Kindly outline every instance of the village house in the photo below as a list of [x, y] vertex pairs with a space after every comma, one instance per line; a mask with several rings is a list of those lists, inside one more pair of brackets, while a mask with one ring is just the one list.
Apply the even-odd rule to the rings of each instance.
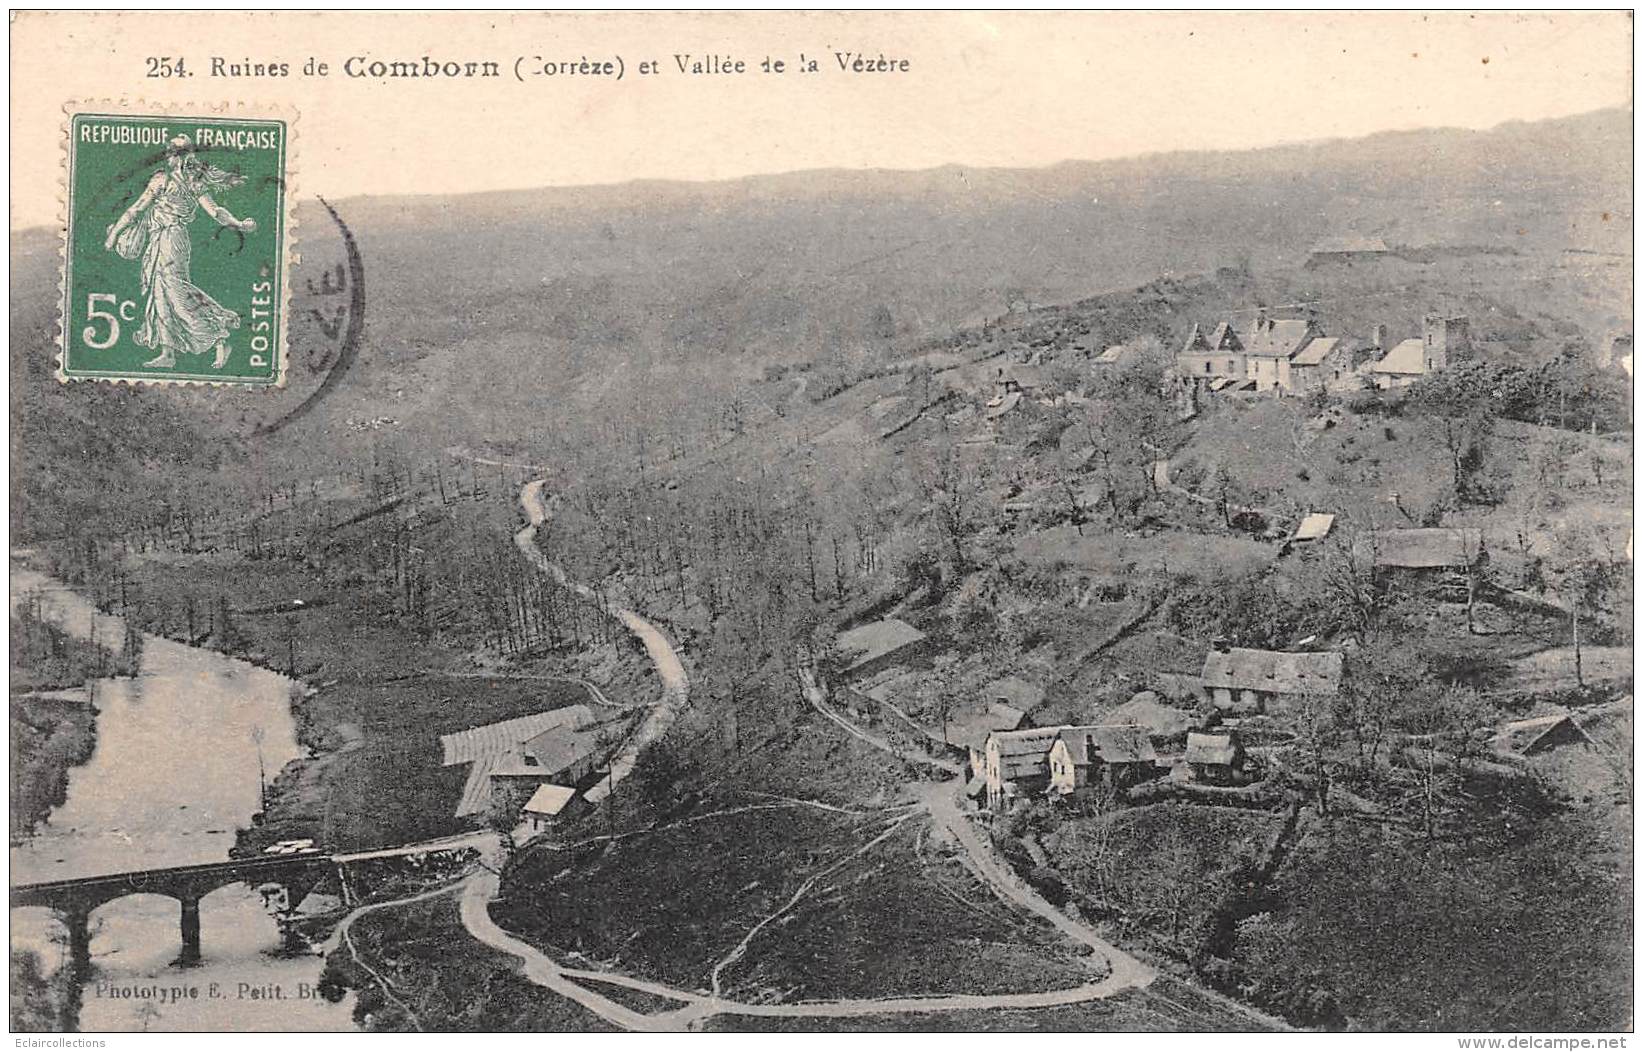
[[544, 832], [549, 829], [557, 818], [567, 810], [576, 793], [573, 788], [552, 784], [542, 784], [523, 807], [522, 814], [532, 834]]
[[1103, 785], [1113, 788], [1124, 788], [1158, 776], [1157, 755], [1147, 729], [1138, 725], [1118, 725], [1072, 726], [1059, 728], [1048, 755], [1048, 787], [1050, 792], [1065, 797], [1094, 785]]
[[1193, 781], [1211, 785], [1226, 786], [1242, 784], [1250, 780], [1252, 772], [1250, 763], [1237, 732], [1233, 730], [1189, 732], [1183, 759], [1190, 771]]
[[1323, 335], [1315, 322], [1310, 319], [1270, 319], [1263, 310], [1257, 317], [1255, 328], [1244, 341], [1249, 364], [1249, 378], [1254, 380], [1257, 392], [1288, 390], [1291, 377], [1289, 366], [1290, 361]]
[[[1229, 322], [1222, 322], [1208, 338], [1195, 323], [1183, 347], [1175, 356], [1176, 372], [1216, 391], [1249, 386], [1259, 392], [1291, 390], [1297, 378], [1309, 384], [1325, 382], [1339, 367], [1344, 375], [1350, 370], [1351, 350], [1345, 341], [1337, 339], [1314, 353], [1307, 353], [1311, 344], [1326, 337], [1313, 319], [1273, 319], [1262, 309], [1247, 330], [1239, 331]], [[1300, 374], [1293, 372], [1293, 359], [1303, 355]]]
[[968, 750], [971, 773], [975, 777], [984, 778], [986, 767], [986, 743], [993, 734], [1029, 728], [1032, 723], [1025, 712], [1001, 700], [995, 700], [983, 708], [948, 720], [944, 726], [945, 740], [950, 744], [961, 746]]
[[866, 678], [891, 667], [909, 663], [928, 653], [928, 641], [926, 635], [902, 620], [889, 618], [859, 626], [839, 633], [836, 646], [845, 660], [843, 675], [848, 679]]
[[1357, 382], [1354, 371], [1355, 355], [1352, 341], [1343, 337], [1319, 337], [1311, 340], [1291, 358], [1280, 363], [1279, 385], [1282, 390], [1293, 393], [1303, 393], [1314, 390], [1326, 390], [1352, 386]]
[[1467, 316], [1428, 315], [1424, 320], [1422, 337], [1402, 340], [1386, 352], [1382, 358], [1369, 366], [1368, 373], [1372, 381], [1381, 388], [1393, 388], [1405, 386], [1426, 375], [1444, 370], [1451, 364], [1471, 356], [1472, 347]]
[[1013, 393], [1019, 393], [1025, 397], [1034, 398], [1042, 397], [1046, 388], [1046, 379], [1041, 368], [1037, 366], [1012, 363], [1005, 363], [996, 367], [994, 385], [996, 398], [1002, 398]]
[[1253, 649], [1216, 647], [1206, 656], [1202, 677], [1204, 687], [1218, 709], [1264, 713], [1274, 701], [1297, 699], [1306, 695], [1333, 696], [1339, 693], [1343, 667], [1342, 655], [1337, 652], [1278, 652]]
[[996, 810], [1008, 800], [1020, 794], [1040, 791], [1047, 786], [1049, 777], [1048, 756], [1062, 727], [1025, 729], [991, 734], [986, 741], [984, 772], [989, 807]]
[[1229, 322], [1222, 322], [1207, 339], [1198, 326], [1194, 324], [1184, 345], [1176, 356], [1176, 369], [1180, 375], [1199, 381], [1228, 380], [1242, 380], [1248, 377], [1248, 362], [1241, 339]]

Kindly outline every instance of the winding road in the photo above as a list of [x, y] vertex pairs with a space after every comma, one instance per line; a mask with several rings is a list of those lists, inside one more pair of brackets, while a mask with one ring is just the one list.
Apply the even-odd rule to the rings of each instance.
[[548, 559], [536, 544], [539, 529], [552, 518], [544, 492], [546, 480], [535, 480], [525, 485], [520, 492], [520, 503], [528, 524], [514, 535], [516, 545], [531, 564], [580, 596], [599, 605], [641, 641], [662, 683], [662, 698], [612, 761], [609, 776], [584, 794], [588, 802], [597, 805], [605, 799], [616, 784], [632, 772], [642, 748], [663, 736], [687, 703], [689, 690], [688, 677], [677, 653], [660, 629], [633, 611], [613, 604], [607, 604], [586, 584], [570, 582], [562, 568]]
[[[1019, 879], [980, 836], [958, 804], [953, 780], [926, 784], [918, 805], [962, 850], [966, 866], [1005, 901], [1041, 917], [1071, 939], [1091, 948], [1105, 959], [1109, 971], [1102, 979], [1070, 988], [1010, 994], [953, 994], [752, 1004], [722, 997], [715, 968], [713, 993], [685, 990], [616, 973], [567, 968], [538, 948], [504, 930], [490, 917], [489, 906], [499, 895], [503, 850], [500, 837], [487, 844], [481, 868], [453, 887], [423, 894], [420, 899], [460, 888], [460, 916], [465, 929], [480, 943], [520, 960], [525, 978], [578, 1004], [608, 1022], [630, 1031], [661, 1032], [696, 1029], [713, 1016], [730, 1015], [791, 1018], [824, 1018], [1054, 1007], [1101, 999], [1152, 984], [1155, 971], [1106, 941], [1097, 931], [1063, 914]], [[514, 536], [517, 546], [534, 566], [590, 601], [598, 602], [641, 640], [663, 683], [663, 698], [614, 761], [610, 786], [630, 772], [642, 746], [663, 736], [688, 699], [688, 680], [677, 654], [661, 631], [633, 611], [603, 603], [590, 587], [568, 581], [562, 569], [548, 559], [535, 544], [538, 530], [550, 517], [542, 480], [526, 484], [519, 498], [529, 523]], [[845, 720], [826, 703], [825, 692], [809, 675], [804, 677], [804, 696], [818, 711], [851, 735], [898, 757], [956, 775], [961, 773], [952, 762], [901, 749]], [[635, 1010], [591, 988], [588, 984], [617, 986], [680, 1002], [680, 1007], [658, 1013]], [[761, 928], [782, 916], [780, 911], [757, 924], [720, 966], [738, 958]], [[910, 815], [892, 821], [892, 830]]]

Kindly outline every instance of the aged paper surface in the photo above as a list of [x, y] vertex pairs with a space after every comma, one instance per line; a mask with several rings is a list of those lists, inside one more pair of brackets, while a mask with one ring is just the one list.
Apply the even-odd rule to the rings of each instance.
[[1624, 12], [1548, 13], [16, 13], [11, 17], [10, 1018], [13, 1031], [1140, 1031], [1625, 1032], [1632, 1026], [1632, 18]]

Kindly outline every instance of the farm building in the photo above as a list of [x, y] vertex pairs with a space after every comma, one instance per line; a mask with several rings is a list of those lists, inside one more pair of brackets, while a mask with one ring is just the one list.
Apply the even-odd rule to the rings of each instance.
[[1590, 747], [1595, 743], [1570, 712], [1565, 711], [1504, 723], [1496, 739], [1497, 748], [1526, 758], [1540, 755], [1565, 746]]
[[914, 660], [927, 652], [928, 642], [924, 634], [902, 620], [890, 618], [859, 626], [840, 633], [837, 638], [838, 647], [846, 662], [844, 675], [849, 678], [862, 678], [894, 666]]
[[1190, 732], [1187, 737], [1187, 747], [1183, 758], [1196, 781], [1214, 785], [1237, 785], [1249, 780], [1250, 765], [1237, 732], [1229, 730], [1213, 732]]
[[1463, 570], [1477, 565], [1485, 556], [1481, 531], [1475, 528], [1452, 527], [1372, 531], [1360, 541], [1361, 553], [1371, 559], [1377, 568], [1416, 570], [1446, 569]]
[[524, 755], [523, 743], [555, 731], [573, 731], [595, 723], [594, 714], [588, 706], [579, 704], [508, 720], [442, 736], [443, 766], [471, 764], [455, 814], [459, 817], [483, 813], [491, 804], [493, 777], [537, 777]]
[[522, 747], [526, 764], [547, 773], [552, 781], [576, 785], [589, 778], [610, 756], [625, 736], [626, 720], [619, 720], [577, 728], [553, 728], [527, 741]]
[[1157, 755], [1147, 729], [1138, 725], [1120, 725], [1075, 726], [1059, 728], [1048, 755], [1048, 787], [1051, 792], [1065, 797], [1093, 785], [1106, 785], [1119, 789], [1158, 776]]
[[1309, 254], [1304, 267], [1311, 269], [1334, 265], [1342, 265], [1375, 261], [1391, 256], [1392, 252], [1383, 239], [1377, 237], [1344, 236], [1324, 239], [1317, 243]]
[[1339, 693], [1343, 667], [1342, 655], [1337, 652], [1279, 652], [1240, 648], [1212, 649], [1206, 657], [1202, 677], [1204, 686], [1217, 708], [1264, 712], [1274, 700], [1298, 698], [1305, 695], [1333, 696]]

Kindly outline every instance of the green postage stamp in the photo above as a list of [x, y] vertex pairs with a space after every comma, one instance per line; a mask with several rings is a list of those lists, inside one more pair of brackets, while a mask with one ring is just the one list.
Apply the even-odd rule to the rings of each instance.
[[209, 110], [128, 112], [87, 106], [70, 108], [68, 117], [59, 378], [115, 381], [280, 386], [284, 379], [290, 233], [290, 119]]

